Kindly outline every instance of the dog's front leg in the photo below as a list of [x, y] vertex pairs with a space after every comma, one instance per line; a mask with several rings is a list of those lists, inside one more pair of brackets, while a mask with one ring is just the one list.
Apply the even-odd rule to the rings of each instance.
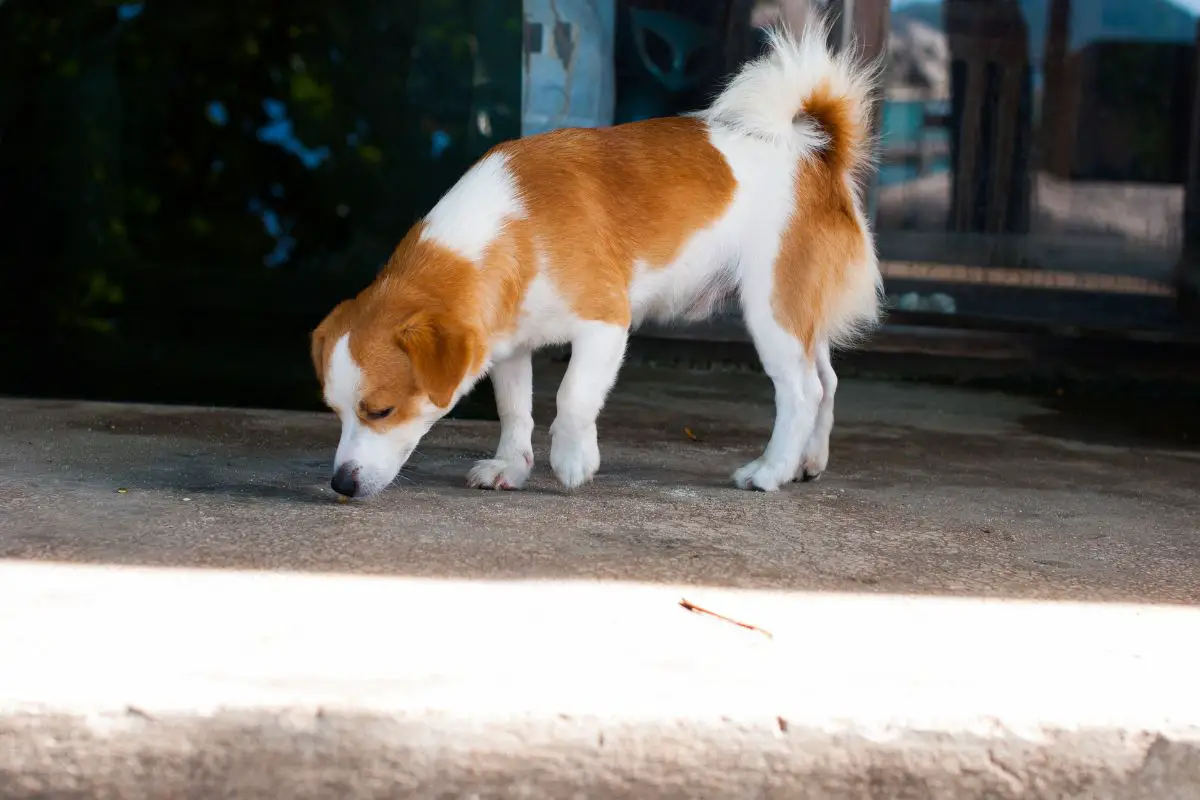
[[493, 385], [501, 428], [501, 435], [495, 458], [479, 461], [469, 473], [468, 482], [472, 487], [492, 489], [520, 489], [530, 474], [534, 461], [531, 438], [534, 425], [532, 413], [532, 363], [530, 353], [519, 353], [494, 365], [490, 374]]
[[573, 339], [570, 363], [557, 395], [557, 416], [552, 426], [551, 465], [556, 476], [565, 487], [574, 488], [590, 481], [600, 466], [596, 420], [617, 377], [624, 356], [628, 333], [626, 328], [613, 324], [598, 322], [585, 322]]

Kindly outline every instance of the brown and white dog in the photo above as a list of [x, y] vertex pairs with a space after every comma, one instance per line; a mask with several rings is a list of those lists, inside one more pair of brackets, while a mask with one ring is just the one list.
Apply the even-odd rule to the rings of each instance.
[[490, 374], [502, 424], [496, 457], [476, 464], [467, 478], [472, 487], [518, 489], [533, 468], [531, 351], [549, 344], [571, 343], [571, 360], [558, 392], [549, 463], [565, 487], [584, 485], [600, 468], [596, 419], [619, 372], [630, 330], [645, 321], [699, 320], [735, 293], [760, 359], [775, 388], [776, 424], [764, 453], [732, 476], [739, 487], [772, 491], [798, 477], [816, 478], [827, 464], [836, 382], [829, 349], [877, 322], [881, 283], [872, 236], [863, 212], [857, 179], [870, 167], [869, 100], [877, 68], [828, 51], [824, 24], [812, 24], [797, 38], [777, 28], [766, 55], [745, 65], [707, 110], [693, 114], [596, 129], [563, 129], [500, 144], [479, 160], [407, 234], [371, 286], [336, 307], [312, 334], [312, 357], [327, 403], [342, 419], [332, 487], [345, 496], [370, 497], [392, 483], [424, 434], [482, 377]]

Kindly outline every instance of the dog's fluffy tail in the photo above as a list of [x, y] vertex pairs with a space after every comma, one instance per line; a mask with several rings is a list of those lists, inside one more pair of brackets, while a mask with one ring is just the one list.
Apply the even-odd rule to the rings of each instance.
[[882, 60], [864, 64], [851, 49], [835, 55], [828, 46], [829, 21], [818, 16], [810, 20], [797, 38], [782, 24], [768, 30], [768, 49], [764, 55], [744, 65], [704, 114], [711, 124], [730, 128], [822, 158], [837, 171], [858, 175], [872, 164], [873, 140], [871, 133], [871, 94], [879, 78]]
[[804, 253], [790, 255], [806, 263], [789, 266], [788, 295], [782, 302], [796, 306], [792, 323], [807, 347], [824, 340], [834, 345], [852, 345], [878, 324], [882, 286], [876, 253], [859, 197], [849, 198], [854, 206], [854, 221], [848, 221], [836, 193], [857, 194], [873, 165], [874, 143], [871, 120], [872, 96], [883, 62], [863, 63], [851, 49], [836, 55], [829, 50], [827, 20], [817, 17], [796, 38], [784, 26], [770, 29], [766, 54], [746, 64], [702, 115], [713, 129], [721, 129], [794, 152], [798, 160], [827, 173], [829, 184], [809, 173], [809, 186], [822, 185], [828, 195], [797, 192], [797, 203], [804, 202], [803, 223], [819, 227], [806, 241]]

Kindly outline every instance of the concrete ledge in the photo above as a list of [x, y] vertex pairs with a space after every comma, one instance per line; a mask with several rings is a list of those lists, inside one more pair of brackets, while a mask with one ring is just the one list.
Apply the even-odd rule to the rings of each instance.
[[583, 797], [628, 798], [758, 797], [767, 798], [902, 798], [941, 800], [1029, 798], [1118, 798], [1122, 800], [1187, 800], [1199, 796], [1200, 752], [1194, 743], [1114, 732], [1047, 732], [1038, 742], [997, 735], [989, 738], [908, 735], [901, 740], [883, 742], [792, 728], [785, 735], [735, 722], [680, 722], [635, 726], [579, 717], [479, 725], [466, 720], [341, 715], [308, 715], [225, 714], [209, 719], [132, 720], [124, 733], [95, 734], [73, 719], [43, 717], [0, 721], [0, 739], [18, 742], [0, 765], [3, 798], [191, 798], [236, 797], [251, 800], [286, 798]]
[[[579, 797], [1200, 798], [1200, 579], [1194, 409], [1162, 401], [1100, 409], [988, 392], [846, 380], [840, 386], [831, 470], [819, 481], [767, 495], [734, 490], [726, 476], [763, 447], [772, 419], [770, 383], [761, 375], [627, 368], [601, 420], [603, 467], [594, 485], [563, 493], [544, 464], [557, 375], [537, 373], [535, 475], [523, 493], [478, 492], [464, 485], [472, 461], [493, 451], [497, 425], [449, 420], [432, 431], [401, 484], [368, 503], [335, 503], [327, 483], [338, 428], [332, 415], [44, 401], [0, 401], [0, 798]], [[680, 598], [771, 632], [772, 636], [680, 608]]]
[[[1200, 694], [1194, 690], [1200, 610], [1184, 607], [768, 592], [593, 582], [494, 582], [40, 565], [0, 562], [0, 738], [0, 797], [316, 797], [459, 796], [473, 793], [549, 797], [575, 796], [986, 797], [1200, 797]], [[766, 629], [770, 636], [680, 608], [679, 597]]]

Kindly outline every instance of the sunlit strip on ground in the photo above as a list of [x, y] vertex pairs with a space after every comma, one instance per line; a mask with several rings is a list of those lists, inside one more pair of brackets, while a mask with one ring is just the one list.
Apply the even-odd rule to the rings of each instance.
[[[527, 715], [585, 714], [623, 720], [687, 718], [790, 719], [796, 724], [885, 732], [898, 729], [979, 731], [998, 725], [1032, 735], [1044, 728], [1114, 727], [1176, 731], [1188, 736], [1200, 731], [1200, 609], [1185, 607], [749, 591], [617, 583], [476, 581], [84, 566], [2, 561], [0, 565], [0, 710], [102, 714], [135, 708], [150, 713], [210, 713], [224, 709], [317, 708], [376, 713], [446, 713], [481, 720]], [[679, 605], [682, 598], [717, 615], [695, 612]]]

